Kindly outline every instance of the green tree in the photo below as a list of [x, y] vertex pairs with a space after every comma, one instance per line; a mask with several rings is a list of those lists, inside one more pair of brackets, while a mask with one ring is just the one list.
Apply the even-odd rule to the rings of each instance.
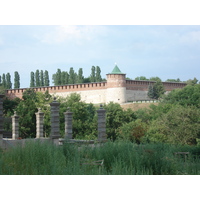
[[159, 99], [165, 92], [164, 86], [163, 86], [162, 82], [158, 79], [154, 85], [153, 86], [151, 85], [149, 86], [148, 95], [150, 98], [155, 99]]
[[145, 136], [147, 130], [147, 126], [146, 123], [142, 122], [142, 120], [138, 119], [136, 121], [132, 121], [128, 123], [123, 124], [117, 131], [118, 131], [118, 137], [123, 139], [124, 140], [130, 140], [132, 142], [137, 142], [135, 143], [140, 144], [142, 140], [142, 137]]
[[96, 82], [101, 82], [102, 80], [101, 74], [101, 70], [99, 66], [96, 66]]
[[88, 136], [97, 137], [97, 117], [96, 110], [93, 104], [85, 104], [87, 103], [81, 101], [81, 98], [79, 94], [74, 93], [72, 94], [66, 98], [60, 98], [58, 99], [60, 103], [60, 122], [61, 134], [64, 135], [64, 112], [66, 112], [69, 106], [70, 108], [70, 109], [73, 113], [73, 138], [77, 138], [82, 139], [87, 137]]
[[10, 73], [7, 73], [6, 76], [6, 89], [12, 89], [11, 77]]
[[65, 84], [69, 84], [69, 74], [66, 70], [65, 75]]
[[196, 85], [198, 83], [198, 79], [195, 78], [192, 80], [193, 79], [189, 79], [186, 83], [189, 85]]
[[6, 77], [4, 73], [3, 72], [2, 79], [2, 85], [5, 90], [6, 88]]
[[139, 76], [141, 77], [136, 77], [135, 80], [150, 80], [148, 79], [144, 76]]
[[35, 85], [36, 87], [40, 87], [40, 74], [39, 70], [36, 70], [35, 75]]
[[198, 84], [194, 84], [196, 85], [188, 85], [185, 87], [181, 89], [177, 89], [173, 90], [167, 95], [165, 95], [163, 101], [165, 103], [180, 105], [187, 107], [185, 106], [197, 106], [195, 107], [200, 108], [200, 85]]
[[92, 66], [91, 70], [90, 81], [92, 82], [96, 82], [96, 71], [95, 66]]
[[52, 78], [55, 86], [60, 85], [61, 85], [61, 75], [62, 73], [60, 69], [57, 69], [57, 70], [56, 74], [53, 74]]
[[174, 105], [172, 110], [171, 108], [167, 113], [163, 114], [158, 118], [151, 123], [150, 127], [148, 132], [150, 141], [154, 141], [159, 137], [162, 141], [159, 142], [167, 142], [175, 144], [196, 144], [196, 139], [200, 137], [200, 111], [194, 107], [185, 107], [178, 105]]
[[31, 72], [31, 76], [30, 87], [35, 87], [35, 76], [34, 72]]
[[63, 71], [61, 73], [61, 85], [65, 85], [66, 83], [66, 73], [67, 72]]
[[162, 82], [162, 80], [158, 77], [152, 77], [148, 80], [153, 81], [157, 81], [155, 82], [159, 81]]
[[152, 84], [151, 83], [148, 87], [148, 97], [152, 99], [154, 99], [154, 88]]
[[50, 83], [49, 78], [49, 74], [47, 70], [45, 70], [44, 75], [44, 86], [49, 86]]
[[84, 78], [83, 73], [83, 69], [81, 67], [78, 72], [78, 76], [77, 83], [83, 83]]
[[0, 84], [2, 84], [2, 79], [0, 74]]
[[88, 78], [84, 78], [83, 83], [90, 83], [91, 81], [90, 82], [90, 77], [86, 77]]
[[44, 86], [44, 73], [42, 69], [40, 72], [40, 86]]
[[36, 117], [35, 113], [38, 112], [38, 108], [41, 108], [42, 112], [44, 112], [45, 116], [44, 117], [44, 132], [47, 137], [50, 133], [50, 109], [49, 102], [50, 104], [53, 100], [50, 94], [49, 94], [47, 90], [44, 94], [40, 92], [35, 92], [34, 89], [27, 89], [23, 94], [22, 99], [19, 103], [15, 109], [16, 110], [18, 115], [19, 115], [19, 125], [20, 137], [24, 138], [28, 138], [30, 137], [35, 138], [36, 134]]
[[31, 137], [35, 137], [36, 135], [36, 118], [35, 113], [37, 112], [37, 108], [35, 103], [36, 101], [36, 91], [35, 93], [34, 89], [28, 89], [23, 93], [22, 100], [19, 104], [16, 109], [17, 113], [19, 116], [19, 131], [20, 137], [24, 138]]
[[110, 103], [104, 106], [104, 107], [106, 111], [106, 127], [107, 137], [113, 140], [117, 139], [117, 134], [118, 128], [122, 126], [124, 123], [128, 123], [136, 119], [136, 116], [133, 111], [129, 109], [130, 110], [124, 111], [120, 105], [121, 104], [119, 104], [111, 102]]
[[76, 79], [75, 74], [73, 67], [71, 67], [69, 71], [69, 84], [74, 84], [75, 82], [75, 77]]
[[14, 86], [15, 90], [16, 88], [20, 88], [20, 76], [18, 72], [16, 71], [15, 70], [14, 77]]
[[175, 79], [167, 79], [166, 82], [181, 82], [179, 78]]

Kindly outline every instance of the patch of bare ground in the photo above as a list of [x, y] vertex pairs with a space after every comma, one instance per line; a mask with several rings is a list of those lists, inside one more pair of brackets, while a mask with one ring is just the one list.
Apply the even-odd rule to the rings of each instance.
[[125, 104], [121, 104], [121, 107], [125, 110], [127, 110], [129, 108], [133, 110], [133, 111], [137, 111], [138, 109], [147, 108], [148, 109], [151, 104], [158, 105], [158, 103], [127, 103]]

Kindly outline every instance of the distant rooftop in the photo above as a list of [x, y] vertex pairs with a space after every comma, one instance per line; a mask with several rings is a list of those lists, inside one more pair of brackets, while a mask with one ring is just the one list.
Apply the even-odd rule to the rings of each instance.
[[110, 74], [123, 74], [125, 73], [122, 73], [118, 66], [117, 65], [116, 63], [115, 66], [113, 70]]

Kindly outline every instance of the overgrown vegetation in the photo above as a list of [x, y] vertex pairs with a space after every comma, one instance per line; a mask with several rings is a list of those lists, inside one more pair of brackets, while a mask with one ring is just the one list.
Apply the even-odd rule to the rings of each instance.
[[[129, 141], [117, 141], [113, 142], [111, 141], [104, 144], [97, 144], [93, 147], [85, 145], [80, 147], [75, 144], [66, 143], [62, 146], [56, 146], [50, 143], [35, 141], [28, 141], [23, 148], [19, 146], [0, 153], [0, 174], [19, 175], [96, 175], [190, 175], [200, 175], [200, 162], [199, 158], [200, 148], [192, 146], [183, 146], [167, 144], [155, 144], [137, 145]], [[190, 154], [185, 157], [175, 155], [174, 153], [180, 151], [188, 151]], [[102, 165], [95, 165], [95, 161], [101, 160]]]

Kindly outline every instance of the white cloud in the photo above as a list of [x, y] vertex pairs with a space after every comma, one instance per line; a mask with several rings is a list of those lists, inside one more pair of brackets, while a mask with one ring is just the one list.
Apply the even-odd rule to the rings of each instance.
[[106, 28], [102, 26], [78, 26], [66, 25], [62, 25], [60, 26], [56, 26], [51, 30], [46, 32], [39, 36], [38, 35], [34, 36], [41, 41], [41, 42], [51, 44], [58, 44], [69, 41], [73, 41], [77, 44], [81, 44], [84, 41], [89, 41], [95, 38], [100, 35], [104, 35], [106, 32]]
[[193, 31], [189, 32], [184, 35], [180, 37], [180, 42], [184, 44], [190, 44], [199, 43], [200, 41], [200, 31]]

